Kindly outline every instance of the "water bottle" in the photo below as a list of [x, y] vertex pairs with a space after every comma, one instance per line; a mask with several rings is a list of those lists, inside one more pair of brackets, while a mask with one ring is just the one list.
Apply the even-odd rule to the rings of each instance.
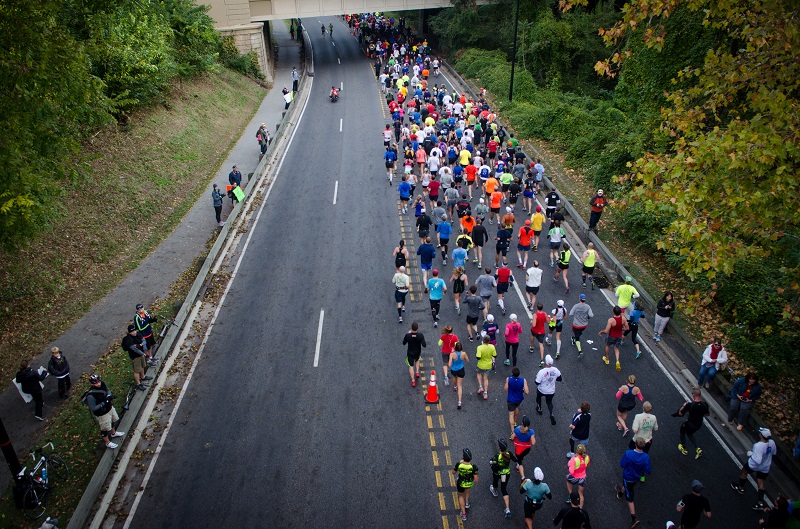
[[47, 483], [47, 471], [46, 467], [42, 469], [42, 478], [43, 482]]

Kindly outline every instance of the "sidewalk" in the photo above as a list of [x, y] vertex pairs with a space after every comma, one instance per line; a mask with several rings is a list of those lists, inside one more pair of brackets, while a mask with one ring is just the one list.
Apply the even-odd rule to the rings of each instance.
[[[170, 287], [205, 249], [205, 244], [217, 228], [210, 195], [212, 183], [217, 183], [223, 190], [228, 183], [228, 174], [235, 163], [243, 175], [243, 184], [258, 165], [260, 151], [255, 136], [261, 123], [265, 123], [273, 136], [285, 106], [281, 90], [284, 85], [291, 86], [291, 71], [293, 66], [302, 68], [299, 42], [291, 40], [288, 28], [281, 20], [272, 24], [274, 42], [280, 47], [274, 74], [275, 84], [266, 94], [256, 114], [244, 128], [242, 135], [216, 173], [208, 182], [208, 189], [170, 235], [132, 272], [65, 333], [31, 361], [31, 367], [46, 366], [50, 356], [49, 349], [54, 346], [61, 348], [69, 359], [73, 383], [113, 344], [120, 341], [133, 317], [136, 303], [142, 303], [147, 307], [157, 299], [167, 297]], [[25, 405], [14, 385], [8, 384], [0, 396], [0, 413], [18, 456], [27, 452], [42, 433], [46, 424], [33, 419], [33, 404]], [[59, 403], [55, 381], [47, 380], [44, 389], [44, 417], [46, 421], [55, 414]], [[12, 480], [7, 465], [0, 465], [0, 487], [4, 490]], [[232, 208], [230, 199], [225, 198], [223, 210], [223, 219]], [[71, 398], [78, 398], [82, 393], [81, 387], [74, 387]]]

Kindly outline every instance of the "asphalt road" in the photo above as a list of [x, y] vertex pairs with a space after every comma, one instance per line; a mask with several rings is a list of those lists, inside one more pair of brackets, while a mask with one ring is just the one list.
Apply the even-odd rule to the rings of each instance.
[[[449, 472], [464, 447], [471, 448], [482, 477], [473, 490], [468, 527], [523, 526], [518, 477], [510, 483], [512, 520], [503, 519], [502, 500], [489, 495], [489, 462], [499, 438], [508, 435], [506, 403], [502, 385], [510, 369], [498, 362], [488, 402], [477, 397], [473, 363], [468, 366], [462, 410], [456, 411], [456, 398], [449, 387], [441, 387], [441, 406], [424, 405], [425, 384], [410, 388], [401, 337], [416, 318], [429, 344], [424, 354], [425, 372], [442, 365], [426, 297], [409, 304], [405, 325], [397, 325], [390, 280], [394, 270], [391, 252], [403, 232], [413, 234], [413, 213], [398, 216], [396, 188], [386, 185], [380, 133], [386, 121], [382, 101], [370, 65], [338, 19], [325, 18], [335, 26], [335, 45], [307, 19], [314, 47], [316, 73], [309, 104], [199, 366], [133, 520], [133, 527], [461, 527]], [[581, 290], [579, 264], [574, 259], [570, 270], [571, 294], [552, 282], [543, 249], [538, 251], [546, 273], [539, 297], [548, 311], [562, 298], [569, 309], [585, 291], [596, 314], [584, 336], [586, 353], [581, 360], [569, 342], [569, 322], [565, 327], [561, 357], [556, 364], [565, 376], [555, 396], [557, 426], [534, 413], [533, 394], [522, 404], [522, 413], [531, 415], [538, 443], [526, 461], [527, 474], [540, 465], [555, 496], [538, 514], [535, 527], [546, 527], [564, 503], [568, 421], [582, 400], [590, 401], [593, 415], [586, 506], [596, 528], [625, 528], [629, 523], [626, 503], [614, 498], [614, 484], [621, 480], [618, 463], [629, 442], [615, 429], [616, 390], [632, 372], [646, 398], [652, 402], [660, 424], [651, 453], [653, 473], [636, 491], [641, 528], [661, 528], [668, 519], [678, 520], [673, 507], [695, 478], [704, 481], [714, 514], [713, 522], [701, 522], [701, 527], [754, 527], [753, 489], [742, 499], [728, 488], [738, 469], [706, 428], [697, 436], [706, 453], [699, 461], [677, 452], [679, 420], [669, 416], [684, 400], [648, 352], [634, 361], [632, 345], [624, 345], [621, 373], [601, 363], [602, 339], [596, 335], [612, 312], [602, 291]], [[459, 337], [466, 338], [465, 317], [456, 315], [449, 291], [444, 300], [441, 325], [453, 324]], [[538, 369], [538, 355], [529, 355], [523, 339], [520, 368], [531, 383]], [[508, 313], [516, 313], [527, 330], [527, 313], [514, 289], [506, 296]], [[345, 84], [338, 104], [328, 102], [329, 87]], [[321, 312], [325, 313], [319, 340], [318, 367], [314, 366]], [[470, 283], [478, 276], [477, 266], [468, 265]], [[517, 281], [524, 287], [523, 271], [514, 268]], [[475, 345], [467, 342], [466, 349], [474, 361]], [[509, 321], [494, 311], [501, 328]]]

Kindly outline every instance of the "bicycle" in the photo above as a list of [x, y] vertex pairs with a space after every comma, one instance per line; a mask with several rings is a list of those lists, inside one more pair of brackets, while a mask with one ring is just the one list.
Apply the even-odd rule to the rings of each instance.
[[[24, 490], [21, 507], [26, 517], [33, 520], [40, 518], [45, 513], [47, 497], [52, 488], [50, 481], [51, 475], [64, 482], [69, 474], [67, 465], [61, 456], [56, 453], [52, 441], [48, 440], [46, 444], [30, 452], [32, 459], [36, 463], [32, 471], [26, 474], [27, 466], [16, 476]], [[52, 452], [48, 454], [44, 453], [44, 449], [49, 447]]]
[[128, 411], [131, 403], [135, 395], [136, 391], [138, 391], [138, 385], [134, 382], [127, 382], [129, 389], [126, 395], [125, 401], [122, 407], [123, 415], [125, 411]]

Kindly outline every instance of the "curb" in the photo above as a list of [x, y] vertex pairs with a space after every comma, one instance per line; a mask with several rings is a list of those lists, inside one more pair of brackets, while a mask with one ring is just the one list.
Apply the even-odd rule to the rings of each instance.
[[[283, 115], [275, 135], [270, 143], [270, 152], [261, 158], [253, 174], [256, 178], [249, 178], [245, 190], [246, 200], [235, 205], [207, 256], [174, 320], [174, 324], [167, 333], [159, 348], [174, 354], [171, 350], [177, 338], [183, 330], [189, 315], [197, 300], [201, 299], [208, 285], [215, 275], [209, 273], [213, 264], [219, 259], [224, 259], [225, 255], [220, 252], [229, 239], [233, 239], [238, 233], [233, 227], [245, 207], [249, 206], [253, 197], [252, 192], [268, 174], [274, 163], [278, 153], [282, 152], [289, 136], [287, 131], [291, 130], [301, 105], [293, 104]], [[120, 448], [105, 452], [71, 517], [66, 529], [81, 529], [86, 525], [95, 504], [115, 463], [120, 452]], [[137, 419], [143, 405], [150, 392], [136, 392], [127, 413], [117, 427], [127, 432], [126, 438], [129, 437], [131, 427]], [[302, 76], [299, 87], [305, 87], [307, 77], [313, 75], [313, 53], [306, 53], [306, 72], [312, 73]], [[307, 49], [311, 49], [308, 35], [304, 28], [304, 39]], [[307, 91], [297, 90], [302, 94], [301, 101], [308, 98]]]

